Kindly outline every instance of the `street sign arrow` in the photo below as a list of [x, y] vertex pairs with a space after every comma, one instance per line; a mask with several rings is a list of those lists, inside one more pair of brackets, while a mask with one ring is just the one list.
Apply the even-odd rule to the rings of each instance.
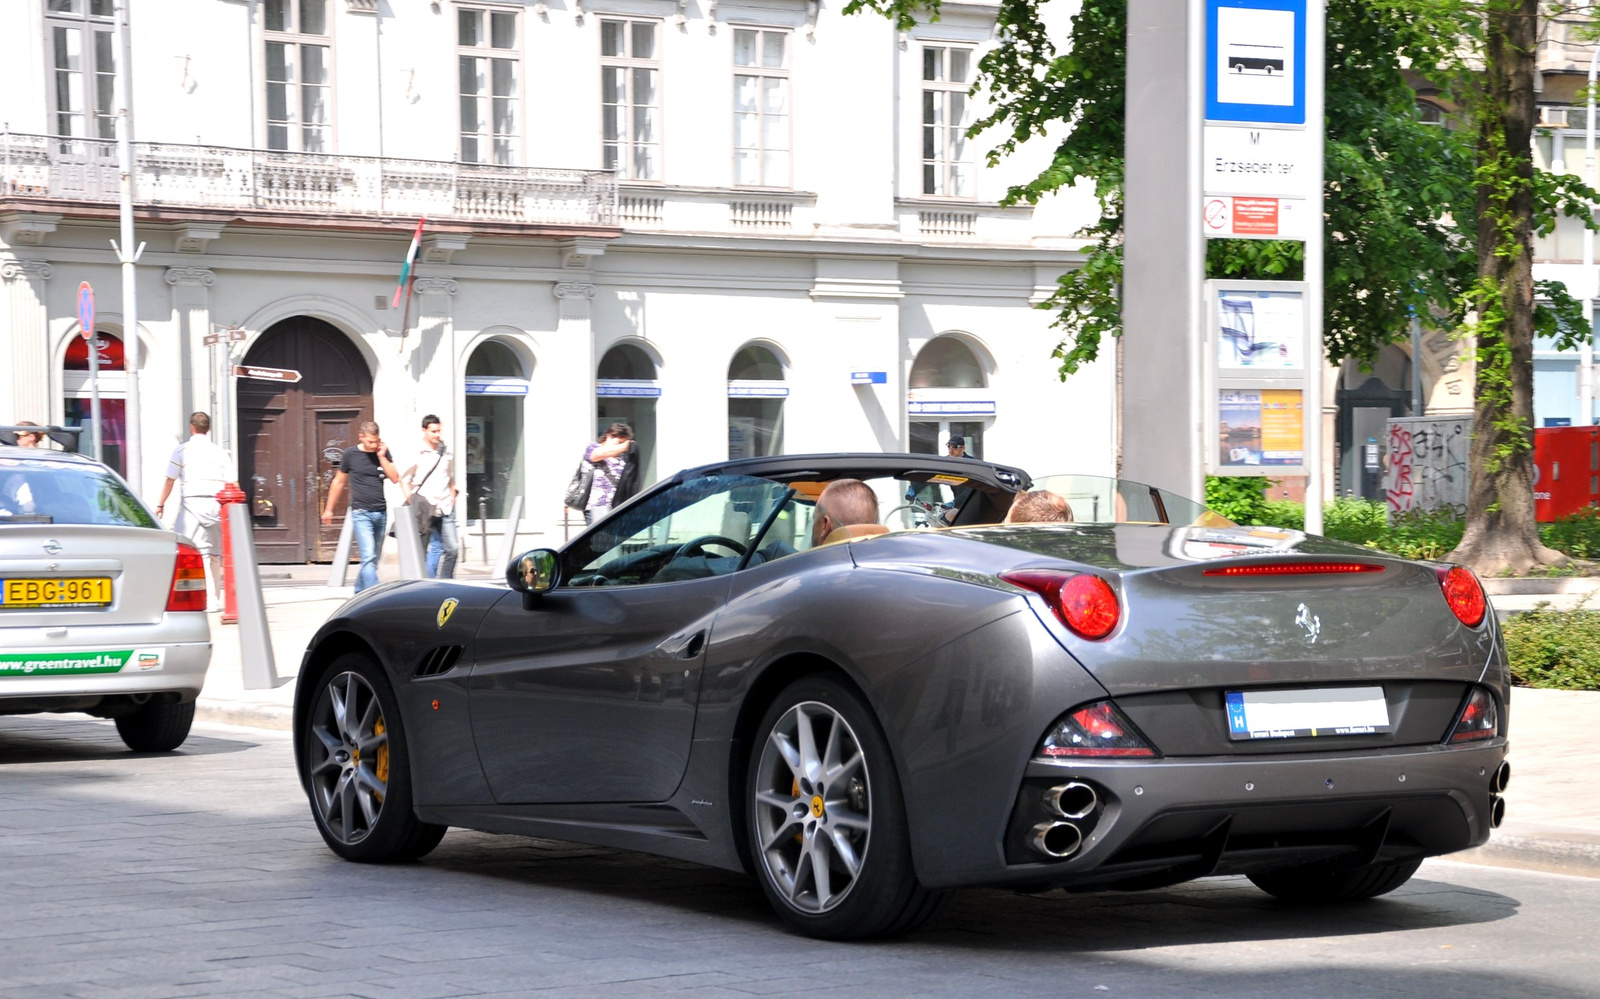
[[298, 383], [303, 375], [297, 370], [245, 365], [235, 365], [233, 371], [234, 377], [289, 383]]

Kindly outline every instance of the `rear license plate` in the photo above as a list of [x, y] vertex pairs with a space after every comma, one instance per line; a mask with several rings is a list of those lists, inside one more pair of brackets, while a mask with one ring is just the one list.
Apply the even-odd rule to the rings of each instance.
[[1380, 734], [1392, 732], [1382, 686], [1237, 691], [1225, 692], [1230, 740], [1245, 740]]
[[112, 580], [108, 577], [85, 577], [79, 578], [36, 579], [6, 579], [0, 593], [0, 610], [99, 607], [109, 606], [112, 601]]

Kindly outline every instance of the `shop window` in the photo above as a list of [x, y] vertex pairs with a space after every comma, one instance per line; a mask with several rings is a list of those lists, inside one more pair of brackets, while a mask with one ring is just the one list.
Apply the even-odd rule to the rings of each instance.
[[598, 366], [596, 387], [597, 403], [596, 437], [615, 421], [631, 426], [639, 450], [642, 487], [655, 481], [656, 401], [660, 394], [655, 363], [645, 351], [633, 344], [619, 344], [606, 351]]
[[927, 343], [914, 360], [908, 379], [908, 450], [914, 453], [946, 455], [952, 437], [962, 438], [965, 458], [983, 457], [983, 438], [995, 412], [994, 394], [982, 391], [988, 387], [985, 370], [971, 349], [958, 338], [946, 335], [937, 337]]
[[514, 351], [505, 344], [489, 339], [476, 348], [468, 360], [465, 375], [465, 444], [463, 462], [466, 479], [467, 518], [477, 518], [482, 510], [491, 519], [507, 517], [513, 499], [522, 495], [526, 478], [523, 417], [528, 390], [528, 374]]
[[[98, 382], [100, 405], [101, 460], [121, 474], [125, 474], [125, 393], [126, 381], [123, 341], [119, 335], [102, 329], [96, 333], [94, 343], [98, 356]], [[64, 416], [62, 425], [86, 427], [73, 450], [93, 455], [92, 417], [92, 394], [89, 360], [89, 341], [75, 334], [69, 341], [63, 363]]]
[[983, 369], [971, 349], [953, 336], [940, 336], [929, 342], [918, 354], [910, 372], [909, 385], [910, 389], [941, 388], [983, 388], [986, 382]]
[[766, 347], [752, 344], [744, 347], [734, 355], [728, 370], [728, 454], [730, 459], [770, 456], [783, 453], [783, 410], [788, 388], [783, 379], [783, 365], [774, 352]]

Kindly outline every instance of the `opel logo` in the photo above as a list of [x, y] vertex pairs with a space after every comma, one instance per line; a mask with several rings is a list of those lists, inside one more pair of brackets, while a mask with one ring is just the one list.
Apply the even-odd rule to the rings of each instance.
[[49, 539], [44, 542], [42, 547], [46, 553], [53, 556], [58, 554], [62, 551], [62, 547], [59, 542], [53, 539]]

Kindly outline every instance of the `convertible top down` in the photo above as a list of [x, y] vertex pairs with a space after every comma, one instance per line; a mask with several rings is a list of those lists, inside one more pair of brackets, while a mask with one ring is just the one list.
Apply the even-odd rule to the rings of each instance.
[[[1132, 889], [1238, 872], [1278, 897], [1320, 902], [1370, 897], [1398, 888], [1425, 858], [1482, 844], [1504, 812], [1508, 676], [1499, 631], [1475, 576], [1463, 568], [1409, 561], [1299, 532], [1235, 526], [1192, 502], [1146, 485], [1087, 476], [1031, 477], [1019, 468], [921, 454], [789, 456], [724, 462], [682, 472], [646, 491], [564, 547], [522, 555], [501, 584], [411, 580], [372, 588], [347, 603], [313, 638], [300, 671], [295, 707], [296, 755], [315, 821], [333, 851], [357, 861], [409, 860], [426, 854], [452, 825], [636, 849], [754, 873], [781, 917], [809, 935], [852, 937], [907, 931], [926, 919], [949, 890], [965, 885]], [[811, 537], [821, 490], [836, 478], [863, 479], [878, 497], [881, 528], [832, 544]], [[1045, 488], [1067, 500], [1073, 523], [1004, 524], [1016, 494]]]

